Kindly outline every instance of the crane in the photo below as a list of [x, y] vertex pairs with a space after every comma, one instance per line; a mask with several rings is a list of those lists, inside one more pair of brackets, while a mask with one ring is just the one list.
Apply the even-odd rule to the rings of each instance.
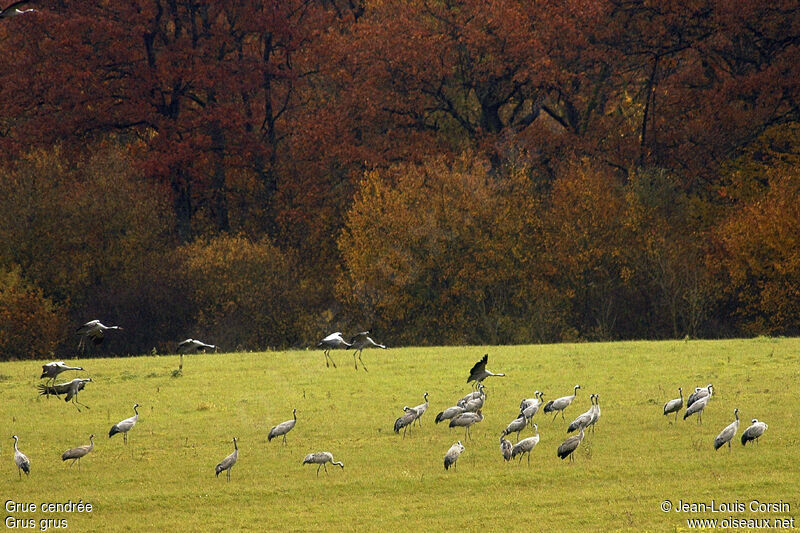
[[730, 442], [737, 432], [739, 425], [739, 409], [735, 407], [734, 412], [735, 420], [721, 431], [714, 441], [714, 447], [715, 451], [727, 443], [729, 447], [729, 451], [731, 450], [731, 446]]
[[418, 414], [414, 409], [404, 405], [403, 409], [405, 414], [404, 414], [397, 418], [393, 426], [394, 432], [399, 434], [400, 429], [403, 429], [403, 438], [405, 437], [406, 431], [408, 426], [417, 418]]
[[19, 0], [11, 4], [4, 9], [0, 10], [0, 19], [5, 18], [12, 17], [36, 11], [35, 9], [20, 9], [21, 6], [25, 5], [30, 3], [30, 0]]
[[87, 339], [91, 340], [93, 344], [98, 345], [103, 342], [107, 331], [114, 330], [122, 330], [123, 328], [117, 325], [111, 326], [106, 326], [100, 322], [101, 321], [96, 319], [88, 322], [76, 329], [76, 333], [80, 338], [78, 346], [78, 350], [85, 353]]
[[427, 411], [428, 405], [428, 392], [424, 392], [424, 398], [425, 402], [412, 408], [416, 412], [416, 416], [415, 420], [420, 426], [421, 424], [420, 420], [423, 414]]
[[217, 345], [207, 344], [199, 340], [189, 338], [177, 344], [177, 352], [180, 354], [205, 352], [207, 350], [217, 350]]
[[342, 348], [350, 348], [351, 344], [345, 341], [341, 332], [335, 332], [325, 337], [318, 343], [317, 347], [321, 347], [324, 349], [324, 353], [326, 360], [326, 367], [330, 366], [328, 361], [329, 359], [335, 369], [336, 365], [329, 353], [331, 349]]
[[54, 384], [57, 376], [63, 372], [71, 370], [78, 370], [83, 371], [83, 367], [74, 367], [66, 365], [62, 360], [57, 362], [52, 362], [42, 365], [42, 372], [40, 379], [48, 378], [48, 381], [44, 383]]
[[690, 416], [696, 413], [698, 414], [698, 424], [702, 424], [702, 413], [709, 401], [712, 396], [712, 385], [708, 385], [708, 394], [696, 400], [690, 405], [688, 405], [683, 417], [684, 420]]
[[534, 424], [535, 435], [519, 441], [512, 449], [512, 458], [520, 454], [520, 464], [524, 454], [528, 453], [528, 465], [530, 465], [530, 454], [533, 449], [538, 443], [540, 439], [538, 432], [538, 425]]
[[683, 406], [682, 388], [679, 386], [679, 398], [673, 399], [665, 403], [663, 410], [663, 413], [665, 416], [671, 413], [675, 413], [675, 422], [677, 419], [678, 413]]
[[226, 474], [227, 480], [229, 483], [231, 476], [231, 470], [233, 466], [234, 466], [238, 459], [238, 450], [237, 439], [235, 436], [233, 439], [234, 447], [234, 451], [219, 463], [215, 468], [216, 478], [223, 471], [227, 471]]
[[544, 407], [544, 412], [547, 413], [555, 411], [556, 413], [553, 419], [554, 421], [559, 411], [562, 413], [562, 419], [565, 419], [564, 414], [564, 410], [570, 405], [577, 395], [577, 390], [582, 387], [579, 385], [575, 385], [573, 395], [558, 398], [547, 403]]
[[27, 456], [18, 449], [18, 436], [13, 434], [12, 438], [15, 442], [14, 443], [14, 448], [15, 452], [14, 459], [16, 465], [18, 469], [18, 473], [21, 480], [21, 473], [24, 471], [28, 477], [30, 473], [30, 461]]
[[752, 425], [747, 428], [743, 433], [741, 438], [741, 442], [744, 447], [748, 441], [755, 441], [758, 445], [758, 440], [768, 428], [767, 424], [758, 420], [754, 418], [751, 422]]
[[444, 467], [447, 471], [451, 466], [454, 468], [456, 467], [456, 463], [461, 453], [466, 449], [461, 442], [462, 441], [458, 441], [452, 445], [446, 453], [444, 457]]
[[471, 440], [470, 427], [474, 424], [483, 420], [483, 416], [480, 409], [475, 412], [465, 412], [451, 419], [449, 426], [450, 428], [457, 427], [465, 427], [465, 439], [470, 438]]
[[505, 373], [498, 373], [496, 374], [486, 370], [486, 365], [488, 361], [488, 354], [485, 354], [481, 360], [480, 360], [471, 368], [467, 383], [474, 381], [476, 385], [481, 383], [486, 378], [491, 376], [498, 377], [505, 377]]
[[53, 394], [55, 395], [66, 394], [65, 398], [65, 402], [69, 402], [71, 399], [80, 413], [80, 407], [77, 406], [81, 405], [87, 408], [91, 408], [89, 406], [78, 401], [78, 392], [84, 389], [86, 384], [93, 381], [92, 378], [76, 378], [71, 381], [55, 385], [47, 386], [43, 384], [38, 384], [39, 394], [42, 395], [48, 395]]
[[90, 444], [70, 449], [66, 451], [62, 454], [62, 461], [66, 461], [72, 459], [72, 463], [70, 465], [70, 469], [77, 461], [78, 465], [78, 470], [80, 470], [80, 462], [81, 458], [85, 456], [93, 450], [93, 438], [96, 436], [92, 433], [89, 438]]
[[333, 453], [328, 452], [317, 452], [306, 455], [302, 463], [303, 465], [308, 464], [318, 464], [317, 473], [317, 477], [319, 474], [320, 467], [324, 467], [326, 474], [328, 473], [327, 470], [326, 463], [339, 466], [343, 469], [344, 465], [341, 461], [334, 461]]
[[292, 409], [293, 419], [283, 422], [275, 426], [269, 431], [268, 438], [268, 442], [274, 438], [279, 436], [283, 436], [283, 442], [286, 446], [286, 434], [295, 427], [297, 419], [296, 414], [296, 409]]
[[580, 431], [579, 435], [575, 435], [568, 438], [558, 447], [557, 454], [562, 460], [569, 456], [571, 462], [574, 462], [574, 456], [572, 455], [584, 438], [584, 429], [580, 427]]
[[356, 354], [358, 356], [358, 360], [361, 361], [363, 369], [367, 372], [367, 369], [361, 358], [361, 354], [364, 348], [374, 347], [382, 349], [387, 349], [387, 346], [376, 342], [369, 336], [370, 332], [368, 331], [364, 331], [356, 334], [350, 339], [350, 348], [355, 349], [353, 354], [355, 369], [357, 370]]
[[112, 427], [109, 432], [109, 438], [118, 433], [122, 433], [123, 435], [124, 443], [127, 444], [127, 435], [130, 430], [135, 426], [138, 420], [138, 410], [139, 404], [135, 402], [133, 408], [135, 415], [131, 417], [121, 421], [113, 426]]

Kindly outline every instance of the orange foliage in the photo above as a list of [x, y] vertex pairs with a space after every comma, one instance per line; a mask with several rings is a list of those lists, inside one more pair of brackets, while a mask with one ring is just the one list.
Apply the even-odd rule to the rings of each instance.
[[18, 266], [8, 270], [0, 269], [0, 360], [51, 357], [65, 325], [64, 316], [59, 308], [49, 299], [44, 296], [43, 291], [22, 277]]

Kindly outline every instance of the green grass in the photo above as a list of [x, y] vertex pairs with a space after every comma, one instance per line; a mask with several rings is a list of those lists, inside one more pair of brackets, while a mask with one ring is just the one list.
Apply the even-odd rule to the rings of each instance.
[[[173, 378], [178, 356], [76, 360], [94, 380], [79, 396], [91, 408], [78, 412], [72, 405], [35, 395], [41, 361], [0, 363], [3, 397], [0, 406], [0, 492], [4, 502], [91, 502], [92, 513], [4, 513], [5, 517], [66, 519], [71, 531], [389, 530], [452, 531], [478, 530], [565, 531], [686, 531], [686, 518], [727, 518], [731, 513], [662, 513], [662, 500], [690, 502], [789, 502], [791, 513], [732, 513], [741, 518], [795, 517], [798, 502], [797, 465], [800, 454], [796, 417], [800, 387], [800, 339], [758, 339], [749, 340], [603, 343], [500, 347], [432, 347], [364, 351], [369, 372], [353, 370], [351, 352], [333, 352], [339, 368], [325, 368], [321, 350], [185, 356], [182, 376]], [[548, 399], [570, 394], [575, 383], [583, 387], [563, 420], [536, 414], [542, 440], [532, 453], [531, 465], [504, 462], [499, 451], [498, 433], [516, 416], [520, 400], [542, 389]], [[443, 469], [444, 452], [465, 433], [433, 422], [435, 415], [471, 390], [465, 382], [470, 366], [486, 352], [490, 354], [488, 368], [509, 377], [488, 379], [484, 421], [476, 425], [454, 472]], [[566, 424], [588, 408], [590, 392], [600, 393], [602, 415], [596, 430], [577, 450], [574, 464], [557, 459], [556, 448], [566, 438]], [[672, 425], [661, 413], [664, 402], [677, 396], [678, 385], [686, 391], [713, 382], [716, 391], [699, 427], [693, 418]], [[404, 406], [420, 404], [425, 391], [431, 393], [429, 410], [404, 440], [391, 427]], [[712, 440], [733, 419], [733, 408], [738, 406], [743, 421], [732, 450], [713, 451]], [[346, 465], [315, 476], [316, 467], [300, 465], [305, 454], [329, 450]], [[95, 450], [83, 460], [81, 472], [59, 459], [65, 449], [88, 443], [89, 433], [97, 434]], [[141, 404], [139, 422], [124, 447], [121, 436], [107, 437], [111, 425], [131, 415], [134, 402]], [[758, 447], [742, 447], [737, 438], [753, 417], [770, 424]], [[214, 476], [214, 466], [232, 451], [232, 437], [239, 437], [240, 456], [229, 483]], [[290, 418], [292, 408], [298, 408], [298, 422], [284, 447], [279, 440], [267, 441], [269, 427]], [[19, 481], [13, 459], [13, 433], [20, 436], [20, 448], [32, 461], [32, 475]], [[65, 373], [62, 382], [82, 373]]]

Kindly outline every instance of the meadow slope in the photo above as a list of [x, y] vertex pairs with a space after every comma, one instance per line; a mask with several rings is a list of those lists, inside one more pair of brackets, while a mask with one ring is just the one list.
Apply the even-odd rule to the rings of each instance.
[[[80, 411], [60, 400], [36, 396], [41, 361], [0, 363], [0, 472], [6, 520], [22, 519], [66, 519], [69, 531], [391, 530], [686, 531], [686, 518], [792, 518], [799, 506], [796, 474], [800, 452], [796, 417], [800, 387], [800, 340], [760, 338], [750, 340], [639, 342], [511, 346], [401, 348], [363, 351], [369, 371], [354, 370], [350, 351], [332, 351], [339, 368], [326, 368], [321, 350], [254, 353], [199, 354], [184, 357], [183, 376], [173, 377], [179, 356], [68, 360], [87, 371], [62, 374], [60, 382], [87, 374], [94, 379], [79, 396], [91, 408]], [[520, 400], [542, 389], [546, 400], [570, 394], [575, 383], [583, 386], [564, 419], [536, 414], [541, 438], [529, 465], [503, 462], [497, 436], [517, 414]], [[469, 391], [467, 371], [484, 353], [489, 353], [489, 370], [507, 373], [507, 378], [488, 378], [484, 421], [472, 428], [472, 440], [464, 440], [464, 431], [434, 424], [434, 416]], [[556, 449], [566, 436], [566, 424], [589, 407], [589, 393], [600, 393], [601, 419], [577, 451], [574, 464], [557, 459]], [[716, 387], [700, 427], [693, 418], [673, 424], [661, 413], [664, 402], [677, 396], [678, 385], [687, 393], [710, 382]], [[660, 505], [664, 500], [715, 503], [785, 502], [790, 507], [782, 512], [663, 513]], [[92, 503], [91, 513], [9, 511], [10, 502], [54, 503], [71, 501]], [[424, 392], [429, 392], [430, 408], [404, 439], [391, 430], [404, 405], [422, 404]], [[65, 449], [88, 443], [89, 433], [97, 434], [95, 450], [82, 461], [81, 472], [59, 459]], [[737, 406], [743, 420], [730, 452], [726, 447], [715, 452], [711, 442], [732, 419]], [[240, 455], [230, 483], [214, 476], [214, 466], [232, 451], [232, 437], [239, 438]], [[139, 421], [125, 446], [120, 435], [108, 439], [110, 426], [131, 415], [134, 402], [141, 404]], [[346, 465], [315, 474], [316, 466], [300, 465], [305, 454], [327, 450]], [[294, 407], [299, 420], [285, 447], [279, 439], [267, 442], [269, 427], [290, 418]], [[753, 417], [769, 423], [759, 445], [742, 447], [738, 439]], [[19, 480], [13, 460], [13, 434], [32, 462], [31, 477]], [[467, 447], [454, 470], [444, 471], [443, 454], [458, 439]]]

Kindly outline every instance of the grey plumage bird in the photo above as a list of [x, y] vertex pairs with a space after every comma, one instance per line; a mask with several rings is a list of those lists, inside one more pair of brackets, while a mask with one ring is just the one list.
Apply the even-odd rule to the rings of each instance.
[[78, 393], [85, 388], [86, 383], [94, 382], [91, 378], [76, 378], [69, 382], [48, 386], [44, 384], [39, 384], [38, 387], [40, 395], [48, 395], [52, 394], [56, 395], [65, 394], [64, 402], [68, 402], [71, 400], [80, 413], [80, 409], [79, 404], [89, 409], [89, 406], [78, 401]]
[[421, 426], [421, 418], [427, 410], [428, 406], [428, 392], [424, 392], [424, 398], [425, 402], [416, 406], [412, 408], [416, 413], [415, 421]]
[[215, 470], [216, 478], [223, 471], [227, 471], [226, 474], [227, 480], [229, 483], [231, 476], [231, 470], [233, 466], [234, 466], [238, 459], [238, 450], [237, 439], [235, 436], [233, 440], [235, 450], [218, 464], [216, 465]]
[[31, 0], [19, 0], [11, 4], [4, 9], [0, 10], [0, 19], [12, 17], [29, 13], [37, 11], [34, 9], [19, 9], [23, 6], [29, 4]]
[[517, 433], [517, 441], [519, 441], [520, 432], [525, 428], [527, 424], [527, 420], [524, 415], [525, 414], [520, 413], [515, 419], [511, 421], [508, 425], [503, 431], [503, 436], [508, 435], [515, 432]]
[[117, 424], [113, 425], [109, 432], [109, 438], [113, 437], [116, 433], [122, 433], [123, 435], [124, 443], [127, 444], [127, 435], [130, 430], [135, 426], [138, 420], [138, 410], [139, 404], [135, 403], [133, 407], [135, 415], [131, 417], [121, 421]]
[[449, 448], [444, 457], [444, 467], [447, 471], [451, 466], [454, 468], [456, 467], [456, 463], [460, 455], [465, 449], [461, 441], [458, 441]]
[[521, 411], [524, 415], [530, 426], [532, 423], [532, 418], [541, 408], [543, 401], [543, 392], [536, 390], [533, 398], [522, 400], [520, 407]]
[[714, 447], [715, 451], [727, 443], [730, 451], [731, 447], [730, 441], [732, 440], [738, 430], [739, 424], [739, 409], [735, 407], [734, 412], [735, 420], [721, 431], [714, 441]]
[[327, 468], [326, 463], [339, 466], [343, 469], [344, 465], [341, 461], [335, 461], [331, 452], [317, 452], [306, 455], [302, 463], [303, 465], [308, 464], [318, 464], [317, 473], [317, 477], [319, 474], [320, 467], [324, 467], [326, 473], [327, 475]]
[[456, 404], [463, 407], [463, 406], [470, 401], [478, 398], [485, 397], [485, 386], [481, 383], [477, 385], [477, 390], [471, 392], [467, 394], [461, 399]]
[[768, 428], [767, 424], [758, 420], [754, 418], [751, 422], [751, 426], [748, 427], [743, 433], [741, 439], [742, 446], [746, 445], [747, 442], [754, 441], [758, 444], [758, 440]]
[[113, 330], [122, 330], [122, 326], [106, 326], [99, 321], [101, 320], [92, 320], [77, 328], [76, 333], [80, 338], [78, 346], [78, 350], [82, 352], [86, 351], [86, 341], [91, 340], [95, 346], [102, 343], [105, 338], [107, 332]]
[[78, 469], [80, 470], [80, 462], [81, 458], [85, 456], [93, 450], [93, 438], [96, 436], [92, 433], [89, 438], [90, 444], [70, 449], [66, 451], [62, 454], [62, 461], [72, 460], [72, 463], [70, 465], [70, 469], [77, 461], [78, 465]]
[[83, 371], [83, 367], [74, 367], [66, 365], [62, 360], [57, 362], [52, 362], [42, 365], [42, 372], [40, 379], [48, 378], [48, 381], [44, 383], [54, 384], [56, 377], [63, 372], [71, 370], [78, 370]]
[[292, 409], [293, 419], [283, 422], [271, 428], [268, 435], [268, 442], [276, 437], [283, 436], [283, 442], [285, 446], [286, 442], [286, 434], [294, 428], [296, 424], [297, 420], [296, 413], [296, 409]]
[[318, 344], [317, 347], [322, 347], [325, 357], [326, 367], [330, 366], [329, 361], [331, 362], [336, 369], [336, 365], [329, 353], [331, 349], [344, 348], [350, 348], [351, 344], [345, 341], [341, 332], [335, 332], [323, 338]]
[[471, 368], [467, 383], [474, 381], [478, 384], [482, 382], [486, 378], [491, 376], [498, 377], [505, 377], [505, 373], [498, 373], [496, 374], [486, 370], [486, 365], [488, 361], [488, 354], [485, 354], [481, 360], [480, 360]]
[[471, 426], [483, 420], [483, 416], [481, 410], [474, 412], [465, 412], [451, 419], [449, 426], [450, 428], [457, 427], [465, 427], [465, 441], [467, 438], [471, 439], [470, 430]]
[[512, 443], [505, 438], [504, 432], [500, 437], [500, 446], [501, 452], [505, 460], [509, 462], [512, 457], [513, 449]]
[[663, 410], [663, 413], [665, 416], [671, 413], [675, 413], [675, 422], [677, 419], [678, 413], [683, 406], [682, 388], [679, 386], [679, 398], [673, 399], [665, 403]]
[[535, 435], [519, 441], [512, 449], [512, 458], [518, 455], [520, 456], [520, 464], [524, 454], [528, 453], [528, 464], [530, 464], [530, 453], [538, 443], [540, 439], [538, 432], [538, 425], [534, 424]]
[[694, 414], [698, 414], [698, 424], [702, 424], [702, 413], [712, 396], [713, 386], [709, 384], [708, 389], [709, 394], [706, 395], [696, 400], [690, 405], [689, 405], [684, 413], [683, 420]]
[[356, 334], [350, 339], [350, 348], [355, 350], [353, 354], [355, 370], [357, 370], [357, 365], [356, 356], [358, 356], [358, 361], [360, 361], [364, 370], [367, 371], [367, 369], [361, 358], [361, 356], [363, 349], [373, 347], [383, 349], [387, 349], [387, 346], [376, 342], [369, 336], [370, 332], [368, 331], [364, 331]]
[[575, 385], [573, 395], [558, 398], [549, 402], [545, 405], [543, 410], [545, 413], [554, 412], [556, 413], [553, 419], [554, 421], [559, 411], [562, 415], [562, 419], [565, 420], [564, 411], [572, 402], [575, 398], [577, 394], [577, 390], [582, 387], [579, 385]]
[[464, 407], [458, 406], [453, 406], [444, 410], [436, 415], [435, 420], [436, 424], [444, 420], [451, 419], [456, 416], [459, 415], [465, 411]]
[[592, 416], [588, 426], [591, 430], [593, 434], [595, 426], [601, 415], [601, 410], [599, 404], [599, 394], [595, 393], [594, 396], [594, 402], [593, 406], [591, 410], [592, 412]]
[[30, 461], [28, 457], [18, 449], [18, 436], [13, 434], [12, 438], [15, 442], [14, 443], [14, 448], [15, 452], [14, 457], [14, 461], [18, 469], [18, 473], [21, 480], [21, 473], [25, 472], [26, 476], [29, 476], [30, 472]]
[[697, 401], [703, 398], [712, 394], [713, 385], [709, 384], [706, 388], [696, 387], [694, 392], [688, 397], [686, 406], [688, 410], [693, 404]]
[[196, 353], [204, 352], [207, 350], [217, 350], [217, 345], [207, 344], [199, 340], [189, 338], [177, 344], [177, 351], [179, 354]]
[[397, 418], [393, 426], [394, 432], [399, 434], [400, 429], [403, 429], [403, 438], [404, 438], [408, 427], [418, 416], [415, 410], [407, 406], [403, 406], [404, 414]]
[[575, 435], [568, 438], [558, 447], [557, 454], [562, 460], [569, 456], [571, 462], [574, 462], [573, 452], [575, 451], [584, 438], [584, 429], [581, 427], [579, 435]]
[[590, 400], [592, 403], [592, 407], [588, 410], [580, 415], [574, 420], [570, 423], [567, 429], [567, 433], [571, 433], [582, 428], [587, 428], [591, 422], [594, 411], [594, 394], [590, 394]]

